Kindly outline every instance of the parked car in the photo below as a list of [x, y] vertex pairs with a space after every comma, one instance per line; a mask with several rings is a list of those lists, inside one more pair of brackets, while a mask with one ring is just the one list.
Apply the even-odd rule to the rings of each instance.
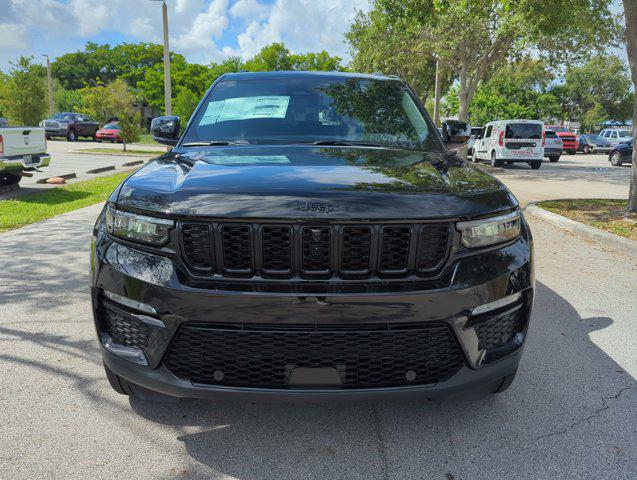
[[546, 128], [555, 131], [557, 135], [562, 141], [564, 151], [570, 154], [576, 154], [579, 145], [576, 134], [568, 128], [564, 126], [558, 125], [547, 125]]
[[97, 131], [95, 136], [97, 142], [108, 141], [112, 143], [122, 143], [121, 128], [118, 124], [114, 123], [107, 123], [102, 128]]
[[520, 119], [522, 120], [506, 120], [490, 122], [485, 125], [483, 135], [474, 145], [473, 161], [488, 160], [494, 168], [500, 166], [504, 163], [511, 164], [517, 162], [527, 163], [534, 169], [540, 169], [544, 155], [544, 125], [541, 121]]
[[476, 392], [501, 392], [513, 380], [526, 338], [534, 290], [532, 238], [517, 201], [503, 183], [447, 150], [418, 97], [396, 77], [326, 72], [241, 72], [223, 75], [211, 86], [180, 137], [180, 118], [172, 116], [153, 119], [152, 134], [158, 142], [175, 147], [129, 176], [110, 196], [93, 229], [91, 272], [93, 312], [107, 377], [116, 392], [148, 398], [152, 391], [176, 397], [373, 397], [392, 394], [438, 396], [466, 389]]
[[545, 132], [545, 141], [544, 156], [548, 158], [551, 163], [555, 163], [559, 160], [563, 150], [563, 143], [561, 139], [557, 136], [556, 132], [552, 130], [546, 129]]
[[0, 127], [0, 186], [16, 185], [22, 180], [22, 172], [32, 170], [36, 168], [48, 166], [50, 163], [50, 157], [46, 152], [46, 142], [44, 129], [39, 127]]
[[578, 151], [581, 151], [586, 154], [593, 153], [608, 153], [612, 148], [612, 144], [602, 136], [594, 134], [581, 134], [579, 137], [579, 142]]
[[473, 155], [473, 148], [475, 144], [475, 143], [481, 136], [483, 131], [484, 131], [483, 127], [471, 127], [470, 133], [470, 137], [468, 143], [468, 155]]
[[39, 125], [45, 127], [47, 139], [54, 137], [64, 137], [69, 141], [75, 141], [81, 137], [96, 139], [96, 133], [99, 128], [99, 123], [90, 118], [88, 115], [70, 112], [61, 112], [55, 114], [52, 118], [43, 120]]
[[0, 127], [5, 127], [9, 126], [9, 123], [7, 119], [5, 118], [0, 118]]
[[634, 140], [632, 138], [626, 142], [619, 144], [615, 145], [611, 150], [609, 154], [609, 160], [613, 166], [620, 166], [624, 163], [632, 163], [632, 159], [633, 145]]
[[604, 129], [598, 134], [602, 137], [607, 140], [610, 144], [614, 146], [628, 141], [632, 138], [632, 134], [629, 130], [608, 129]]

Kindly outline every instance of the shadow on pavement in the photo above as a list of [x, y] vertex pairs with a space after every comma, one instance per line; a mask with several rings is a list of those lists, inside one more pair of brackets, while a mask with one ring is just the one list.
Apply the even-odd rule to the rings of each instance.
[[[590, 333], [610, 326], [614, 322], [608, 317], [581, 318], [569, 303], [544, 285], [538, 282], [537, 301], [528, 345], [516, 380], [511, 388], [503, 394], [475, 401], [402, 401], [363, 403], [269, 403], [182, 401], [176, 405], [144, 403], [131, 399], [130, 404], [136, 413], [149, 420], [172, 428], [190, 456], [203, 467], [209, 467], [220, 474], [242, 479], [279, 478], [416, 478], [489, 478], [510, 471], [511, 463], [522, 462], [516, 468], [535, 478], [544, 467], [541, 452], [551, 452], [554, 447], [562, 451], [552, 455], [571, 474], [578, 472], [596, 478], [585, 461], [586, 457], [597, 454], [600, 464], [628, 467], [630, 460], [628, 452], [620, 454], [604, 447], [604, 438], [629, 446], [631, 435], [625, 420], [635, 406], [635, 380], [588, 338]], [[208, 468], [193, 467], [187, 471], [189, 478], [210, 478]], [[488, 462], [488, 469], [475, 470], [475, 457]], [[588, 429], [595, 432], [595, 437], [585, 438]]]

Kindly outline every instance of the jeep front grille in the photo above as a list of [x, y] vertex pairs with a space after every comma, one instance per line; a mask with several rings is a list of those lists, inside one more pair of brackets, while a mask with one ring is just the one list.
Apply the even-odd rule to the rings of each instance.
[[442, 223], [367, 225], [322, 225], [215, 223], [189, 222], [180, 225], [183, 258], [187, 264], [196, 274], [244, 277], [261, 276], [265, 278], [331, 278], [335, 277], [358, 279], [377, 276], [383, 278], [403, 278], [413, 275], [430, 278], [434, 277], [440, 273], [448, 257], [450, 248], [450, 224]]
[[433, 384], [447, 380], [463, 366], [464, 358], [448, 325], [433, 322], [418, 324], [338, 325], [269, 325], [184, 323], [179, 329], [166, 354], [165, 365], [177, 377], [199, 384], [245, 387], [282, 388], [314, 387], [311, 376], [294, 383], [295, 373], [305, 369], [324, 369], [332, 373], [332, 382], [329, 388], [349, 389]]

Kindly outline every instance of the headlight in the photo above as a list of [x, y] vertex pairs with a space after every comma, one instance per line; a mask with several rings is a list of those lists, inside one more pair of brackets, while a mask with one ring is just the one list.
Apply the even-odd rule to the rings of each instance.
[[110, 206], [106, 210], [106, 231], [113, 236], [133, 241], [157, 246], [161, 246], [168, 242], [170, 229], [174, 227], [174, 221], [172, 220], [150, 217], [117, 210]]
[[520, 233], [520, 213], [517, 211], [509, 214], [474, 221], [462, 222], [457, 223], [457, 228], [461, 234], [461, 243], [468, 248], [482, 247], [512, 240], [518, 237]]

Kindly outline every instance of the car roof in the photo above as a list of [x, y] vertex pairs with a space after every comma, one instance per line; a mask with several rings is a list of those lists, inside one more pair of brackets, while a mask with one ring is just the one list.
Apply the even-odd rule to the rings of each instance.
[[400, 80], [398, 76], [389, 75], [358, 73], [348, 72], [326, 71], [268, 71], [266, 72], [235, 72], [222, 75], [222, 80], [243, 80], [266, 79], [301, 78], [323, 78], [327, 79], [346, 78], [389, 80], [393, 81]]

